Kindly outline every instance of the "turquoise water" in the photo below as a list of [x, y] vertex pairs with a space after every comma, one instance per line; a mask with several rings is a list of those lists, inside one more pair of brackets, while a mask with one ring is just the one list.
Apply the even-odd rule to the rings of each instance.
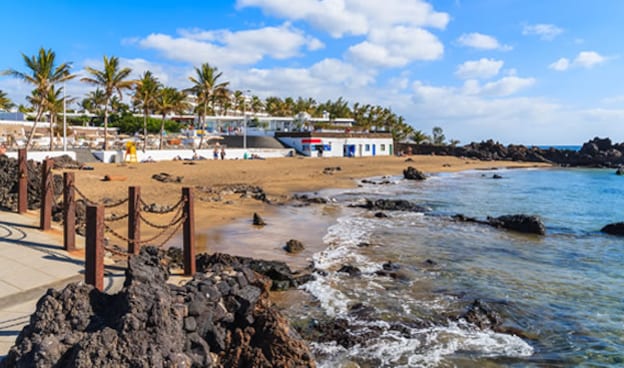
[[[332, 199], [329, 204], [305, 207], [285, 206], [264, 217], [269, 225], [259, 229], [251, 226], [248, 220], [232, 224], [207, 237], [210, 250], [238, 251], [244, 255], [251, 246], [266, 250], [264, 256], [302, 265], [311, 259], [320, 271], [316, 280], [303, 286], [302, 290], [311, 297], [296, 297], [289, 301], [284, 312], [295, 325], [307, 325], [309, 320], [333, 317], [348, 319], [352, 334], [372, 333], [365, 343], [348, 348], [332, 343], [313, 343], [312, 348], [320, 367], [527, 367], [624, 366], [624, 239], [603, 234], [598, 231], [608, 223], [624, 221], [624, 178], [616, 176], [612, 170], [586, 169], [523, 169], [436, 174], [423, 182], [407, 181], [399, 177], [383, 178], [393, 183], [386, 185], [364, 184], [353, 190], [332, 190], [314, 194]], [[520, 213], [540, 215], [547, 227], [547, 236], [526, 235], [473, 224], [452, 222], [450, 216], [458, 213], [478, 218]], [[522, 336], [480, 329], [458, 318], [475, 299], [483, 300], [500, 314], [505, 326], [522, 332]], [[350, 206], [367, 198], [406, 199], [431, 208], [430, 213], [386, 212], [388, 218], [376, 218], [372, 212]], [[293, 256], [284, 253], [281, 247], [290, 238], [301, 239], [307, 247], [303, 254]], [[375, 275], [387, 261], [400, 265], [400, 275], [397, 279]], [[356, 265], [362, 272], [362, 277], [352, 277], [336, 271], [344, 264]], [[373, 312], [365, 317], [349, 313], [351, 307], [359, 303], [372, 308]], [[504, 179], [492, 179], [494, 172]]]
[[567, 150], [578, 151], [580, 150], [582, 146], [576, 145], [541, 145], [536, 147], [543, 149], [545, 149], [554, 148], [560, 150]]
[[[608, 223], [624, 220], [624, 180], [608, 170], [556, 169], [496, 170], [504, 179], [492, 180], [492, 170], [437, 175], [424, 182], [405, 181], [396, 177], [392, 185], [365, 185], [347, 192], [330, 191], [321, 194], [333, 197], [342, 210], [323, 238], [326, 249], [314, 255], [315, 266], [328, 272], [303, 288], [315, 297], [317, 309], [295, 304], [287, 312], [293, 319], [324, 315], [348, 318], [353, 326], [384, 332], [364, 345], [347, 349], [332, 343], [314, 344], [314, 351], [322, 367], [377, 367], [450, 366], [620, 366], [624, 365], [624, 239], [601, 234], [599, 229]], [[540, 215], [547, 227], [547, 235], [543, 237], [513, 233], [480, 225], [451, 222], [448, 216], [458, 213], [479, 218], [520, 213]], [[479, 329], [456, 317], [475, 299], [485, 300], [501, 314], [505, 325], [523, 331], [523, 337]], [[363, 198], [382, 198], [407, 199], [431, 207], [432, 214], [388, 212], [389, 218], [375, 218], [368, 211], [347, 207]], [[400, 280], [374, 275], [387, 260], [399, 264], [403, 276]], [[349, 314], [349, 307], [359, 302], [374, 308], [373, 316], [363, 319]], [[335, 271], [343, 264], [356, 265], [364, 275], [356, 278]], [[389, 326], [398, 322], [410, 327], [398, 333]], [[362, 241], [374, 245], [370, 247], [357, 247]], [[434, 260], [435, 266], [425, 266], [427, 260]]]

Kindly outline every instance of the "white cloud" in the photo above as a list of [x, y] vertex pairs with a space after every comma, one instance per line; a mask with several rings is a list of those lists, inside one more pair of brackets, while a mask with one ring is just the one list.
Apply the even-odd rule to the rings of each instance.
[[188, 62], [195, 64], [200, 64], [208, 60], [219, 66], [234, 65], [247, 65], [256, 63], [266, 57], [271, 57], [277, 59], [284, 59], [299, 56], [303, 48], [313, 51], [324, 46], [320, 40], [303, 34], [303, 32], [286, 23], [278, 27], [266, 27], [257, 29], [234, 32], [227, 30], [206, 31], [198, 30], [186, 30], [180, 31], [180, 37], [174, 37], [164, 34], [152, 34], [136, 41], [141, 47], [158, 50], [169, 59]]
[[533, 25], [525, 25], [522, 32], [523, 35], [535, 35], [539, 36], [541, 40], [551, 41], [563, 32], [564, 30], [552, 24], [535, 24]]
[[458, 38], [458, 43], [463, 46], [470, 47], [483, 50], [496, 50], [508, 51], [512, 49], [512, 47], [508, 45], [503, 45], [499, 43], [497, 39], [491, 36], [479, 33], [469, 33], [467, 34], [463, 34]]
[[514, 76], [508, 76], [494, 82], [490, 82], [484, 85], [482, 89], [482, 94], [486, 95], [495, 96], [509, 96], [518, 92], [523, 89], [527, 88], [535, 84], [536, 80], [533, 78], [522, 78]]
[[596, 52], [592, 51], [583, 51], [578, 54], [574, 61], [574, 64], [586, 68], [591, 68], [606, 61], [606, 58]]
[[498, 74], [504, 63], [502, 60], [498, 60], [482, 58], [483, 59], [472, 61], [467, 61], [460, 65], [458, 67], [455, 73], [456, 76], [463, 79], [483, 79], [490, 78]]
[[566, 58], [560, 58], [560, 59], [553, 63], [549, 65], [549, 68], [558, 71], [563, 71], [567, 70], [570, 66], [570, 61]]
[[376, 30], [371, 32], [367, 40], [350, 47], [347, 52], [347, 57], [351, 60], [373, 66], [394, 67], [404, 66], [413, 61], [418, 60], [434, 60], [438, 59], [443, 55], [444, 47], [440, 41], [431, 33], [423, 29], [398, 26], [390, 30]]
[[262, 9], [265, 13], [291, 20], [302, 20], [317, 28], [327, 32], [334, 37], [341, 37], [346, 34], [355, 35], [364, 35], [375, 29], [391, 27], [397, 25], [402, 25], [414, 27], [432, 27], [441, 29], [445, 28], [450, 18], [448, 14], [434, 11], [431, 5], [421, 0], [387, 0], [383, 1], [371, 0], [327, 0], [323, 1], [313, 0], [237, 0], [237, 7], [257, 7]]
[[553, 69], [557, 71], [565, 71], [572, 67], [577, 67], [581, 68], [590, 69], [597, 65], [604, 63], [607, 59], [607, 58], [594, 51], [581, 51], [575, 58], [572, 62], [566, 58], [561, 58], [555, 62], [549, 65], [549, 68]]

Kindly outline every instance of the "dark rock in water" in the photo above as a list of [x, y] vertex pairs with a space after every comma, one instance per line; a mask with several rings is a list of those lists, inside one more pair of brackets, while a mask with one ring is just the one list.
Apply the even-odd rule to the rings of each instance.
[[404, 177], [405, 179], [412, 180], [424, 180], [426, 179], [426, 175], [421, 171], [413, 167], [409, 166], [408, 168], [403, 171]]
[[482, 329], [489, 329], [496, 330], [503, 323], [501, 316], [486, 303], [478, 299], [476, 299], [468, 308], [466, 312], [460, 316], [460, 317]]
[[374, 307], [365, 305], [362, 303], [357, 303], [349, 307], [349, 315], [357, 318], [363, 320], [372, 320], [373, 315], [376, 311]]
[[247, 268], [267, 277], [272, 280], [272, 290], [285, 290], [290, 288], [297, 287], [313, 279], [313, 276], [309, 273], [297, 273], [292, 271], [285, 262], [260, 260], [247, 257], [241, 257], [220, 253], [216, 253], [211, 255], [203, 254], [198, 255], [196, 261], [197, 272], [206, 272], [214, 267], [230, 267], [246, 269]]
[[349, 276], [354, 277], [358, 277], [362, 275], [362, 273], [360, 269], [354, 266], [350, 265], [343, 265], [337, 272], [350, 274], [349, 275]]
[[303, 251], [305, 248], [302, 243], [302, 242], [299, 241], [294, 239], [290, 239], [286, 244], [284, 248], [288, 253], [297, 253]]
[[[288, 323], [271, 305], [268, 295], [268, 281], [247, 268], [239, 269], [217, 265], [204, 274], [199, 274], [183, 286], [165, 284], [169, 273], [162, 263], [162, 253], [152, 247], [143, 247], [139, 256], [129, 258], [124, 287], [118, 294], [110, 295], [100, 292], [85, 284], [71, 284], [60, 291], [50, 289], [39, 301], [35, 312], [4, 360], [0, 363], [0, 367], [253, 367], [315, 367], [310, 352], [304, 342], [290, 332]], [[231, 286], [227, 289], [219, 289], [216, 285], [224, 283]]]
[[491, 226], [503, 228], [524, 233], [528, 233], [541, 235], [545, 235], [545, 227], [539, 216], [532, 216], [520, 214], [516, 215], [507, 215], [494, 218], [488, 217], [488, 221]]
[[620, 222], [616, 223], [608, 224], [601, 229], [601, 232], [606, 233], [611, 235], [624, 236], [624, 222]]
[[619, 167], [616, 171], [616, 175], [620, 176], [624, 175], [624, 167]]
[[380, 218], [388, 218], [389, 216], [383, 212], [376, 212], [374, 215], [375, 217]]
[[382, 265], [383, 270], [388, 271], [395, 271], [400, 269], [400, 265], [392, 262], [390, 261], [387, 262]]
[[427, 266], [436, 266], [437, 264], [438, 263], [430, 259], [428, 259], [424, 261], [424, 264]]
[[418, 205], [406, 200], [399, 200], [381, 199], [373, 200], [367, 199], [364, 204], [356, 204], [351, 206], [356, 207], [364, 208], [370, 210], [393, 211], [400, 211], [423, 212], [427, 212], [430, 210], [428, 208]]
[[253, 225], [260, 226], [265, 226], [266, 224], [262, 217], [261, 216], [254, 212], [253, 217]]
[[308, 195], [302, 194], [304, 195], [296, 195], [292, 198], [294, 199], [305, 203], [316, 204], [326, 204], [329, 202], [326, 198], [318, 197], [309, 197]]
[[492, 177], [494, 179], [503, 179], [503, 177], [501, 175], [497, 174], [493, 174]]
[[181, 183], [183, 179], [183, 177], [179, 176], [173, 176], [167, 173], [162, 172], [164, 173], [154, 174], [151, 178], [161, 182], [168, 183]]

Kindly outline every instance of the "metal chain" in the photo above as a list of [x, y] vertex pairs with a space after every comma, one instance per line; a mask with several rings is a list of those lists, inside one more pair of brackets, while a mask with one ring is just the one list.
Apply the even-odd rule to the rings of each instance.
[[179, 230], [182, 225], [186, 219], [186, 216], [182, 216], [175, 229], [165, 238], [163, 242], [158, 245], [155, 246], [158, 248], [160, 248], [164, 246]]
[[[79, 196], [87, 202], [92, 205], [98, 205], [101, 203], [90, 200], [84, 193], [83, 193], [79, 190], [77, 186], [73, 185], [75, 191], [78, 195]], [[128, 202], [129, 198], [125, 198], [111, 204], [106, 204], [105, 203], [104, 208], [113, 208], [121, 205], [127, 202]]]
[[97, 205], [98, 203], [93, 201], [89, 199], [74, 185], [74, 190], [78, 196], [82, 198], [84, 200], [89, 204], [93, 205]]
[[130, 253], [119, 250], [112, 247], [104, 246], [104, 249], [116, 255], [117, 255], [125, 257], [129, 257], [130, 255]]
[[132, 240], [120, 234], [114, 230], [109, 226], [105, 224], [105, 229], [113, 235], [120, 239], [121, 240], [128, 243], [134, 243], [136, 247], [137, 246], [140, 246], [151, 242], [163, 235], [166, 231], [166, 229], [157, 234], [151, 238], [144, 240], [140, 241]]
[[105, 204], [104, 207], [107, 208], [112, 208], [117, 207], [124, 204], [129, 201], [129, 198], [126, 198], [111, 204]]
[[104, 219], [104, 221], [109, 222], [114, 222], [122, 220], [130, 216], [127, 213], [126, 214], [118, 216], [114, 214], [109, 217]]
[[159, 225], [152, 222], [146, 219], [142, 214], [142, 212], [139, 212], [139, 218], [145, 223], [149, 226], [158, 229], [165, 229], [175, 225], [182, 217], [180, 215], [182, 211], [183, 207], [179, 206], [177, 211], [172, 218], [172, 220], [169, 224], [163, 225]]
[[145, 212], [161, 214], [171, 213], [175, 210], [185, 202], [185, 199], [183, 198], [173, 206], [172, 207], [162, 211], [147, 210], [144, 208], [148, 208], [152, 205], [147, 203], [141, 198], [140, 199], [140, 203], [143, 207]]

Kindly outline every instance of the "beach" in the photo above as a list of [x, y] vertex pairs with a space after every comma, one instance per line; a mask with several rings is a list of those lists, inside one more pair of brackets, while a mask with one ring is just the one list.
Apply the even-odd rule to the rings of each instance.
[[[373, 177], [402, 175], [402, 171], [410, 165], [426, 173], [453, 172], [478, 169], [535, 167], [548, 165], [541, 164], [504, 161], [479, 161], [446, 156], [414, 156], [405, 157], [325, 158], [280, 158], [261, 160], [222, 160], [166, 161], [131, 164], [112, 164], [92, 163], [93, 170], [74, 170], [76, 187], [92, 202], [107, 199], [115, 202], [128, 197], [128, 186], [140, 186], [142, 201], [162, 205], [175, 205], [179, 200], [183, 186], [195, 188], [195, 222], [196, 232], [223, 226], [242, 219], [249, 219], [250, 225], [254, 211], [261, 215], [270, 214], [278, 205], [288, 202], [294, 193], [314, 191], [331, 188], [352, 188], [358, 186], [358, 179]], [[226, 185], [245, 184], [260, 187], [266, 194], [268, 202], [232, 194], [218, 197], [205, 193], [204, 188]], [[151, 178], [155, 174], [166, 173], [174, 177], [182, 177], [181, 182], [164, 183]], [[233, 253], [242, 252], [247, 256], [266, 254], [267, 250], [256, 247], [252, 249], [234, 249]], [[123, 234], [126, 230], [126, 221], [120, 221], [110, 225]], [[155, 230], [143, 225], [142, 235], [144, 239], [154, 235]], [[128, 211], [125, 205], [112, 210], [121, 215]], [[301, 260], [293, 257], [285, 259], [300, 267]], [[123, 246], [122, 242], [114, 238], [113, 243]], [[155, 223], [160, 216], [150, 216]], [[106, 176], [116, 180], [105, 181]], [[298, 234], [291, 234], [295, 239]]]

